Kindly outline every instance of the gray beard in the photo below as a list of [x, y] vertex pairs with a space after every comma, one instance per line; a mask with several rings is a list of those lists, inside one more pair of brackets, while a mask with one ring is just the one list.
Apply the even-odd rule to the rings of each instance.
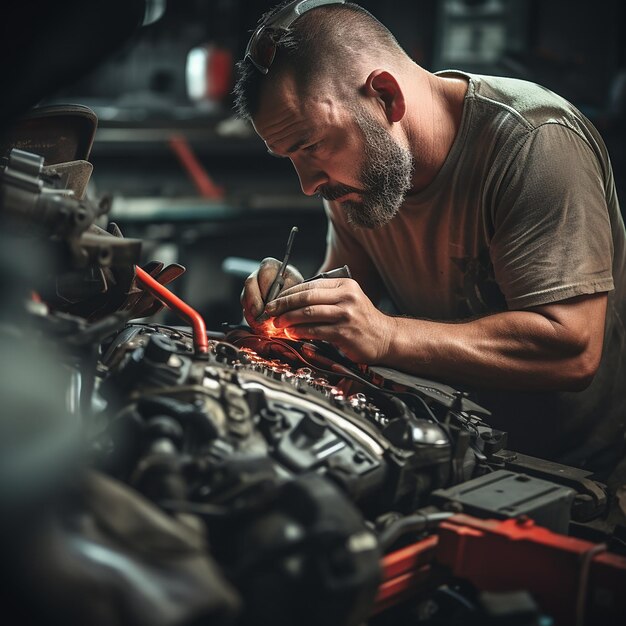
[[376, 120], [363, 111], [356, 111], [355, 120], [361, 129], [365, 140], [364, 160], [359, 179], [363, 187], [360, 201], [346, 201], [341, 203], [350, 225], [356, 228], [364, 228], [373, 229], [387, 224], [398, 212], [411, 186], [413, 170], [413, 159], [410, 150], [400, 146]]

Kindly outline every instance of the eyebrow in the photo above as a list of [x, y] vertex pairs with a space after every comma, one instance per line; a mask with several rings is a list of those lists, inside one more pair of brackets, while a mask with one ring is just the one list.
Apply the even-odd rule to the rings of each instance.
[[[295, 152], [305, 145], [310, 142], [312, 136], [306, 136], [295, 143], [286, 150], [287, 154], [291, 154]], [[267, 149], [268, 153], [273, 156], [279, 158], [287, 158], [275, 153], [268, 145]]]
[[304, 145], [305, 145], [310, 142], [310, 136], [308, 136], [298, 141], [289, 148], [287, 149], [287, 153], [290, 154], [296, 151], [302, 147]]

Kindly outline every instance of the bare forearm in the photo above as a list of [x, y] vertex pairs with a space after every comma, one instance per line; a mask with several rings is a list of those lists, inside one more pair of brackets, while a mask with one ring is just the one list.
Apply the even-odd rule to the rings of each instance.
[[386, 365], [421, 375], [436, 377], [482, 387], [536, 390], [549, 389], [582, 389], [589, 383], [595, 371], [599, 357], [596, 349], [590, 349], [587, 338], [573, 335], [554, 320], [532, 311], [509, 311], [462, 323], [444, 323], [404, 318], [393, 318], [389, 347], [383, 360]]
[[355, 280], [341, 278], [302, 283], [285, 291], [266, 308], [276, 328], [284, 328], [287, 336], [293, 339], [318, 339], [331, 342], [357, 363], [382, 364], [413, 373], [467, 383], [473, 386], [525, 390], [580, 390], [590, 383], [598, 367], [602, 351], [607, 300], [607, 293], [584, 295], [522, 311], [508, 311], [461, 323], [446, 323], [387, 316], [377, 309]]

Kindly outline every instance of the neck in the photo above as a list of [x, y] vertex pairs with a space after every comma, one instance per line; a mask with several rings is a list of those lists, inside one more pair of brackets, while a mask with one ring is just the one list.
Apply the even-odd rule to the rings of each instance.
[[407, 120], [407, 134], [415, 165], [410, 195], [424, 190], [434, 179], [442, 167], [451, 149], [460, 128], [466, 91], [468, 83], [464, 77], [444, 77], [436, 76], [416, 66], [417, 71], [413, 79], [413, 87], [410, 94], [412, 104], [411, 113]]

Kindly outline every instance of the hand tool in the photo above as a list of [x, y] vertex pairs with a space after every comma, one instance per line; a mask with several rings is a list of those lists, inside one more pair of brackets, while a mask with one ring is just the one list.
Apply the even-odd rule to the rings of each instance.
[[[292, 248], [295, 235], [298, 231], [298, 229], [295, 225], [291, 230], [288, 238], [284, 257], [278, 272], [268, 291], [264, 300], [265, 305], [276, 298], [284, 286], [286, 271]], [[269, 318], [268, 317], [264, 310], [256, 319], [257, 322], [262, 322]]]
[[319, 279], [346, 278], [352, 278], [352, 276], [348, 265], [344, 265], [344, 266], [320, 273], [310, 278], [303, 280], [304, 283]]

